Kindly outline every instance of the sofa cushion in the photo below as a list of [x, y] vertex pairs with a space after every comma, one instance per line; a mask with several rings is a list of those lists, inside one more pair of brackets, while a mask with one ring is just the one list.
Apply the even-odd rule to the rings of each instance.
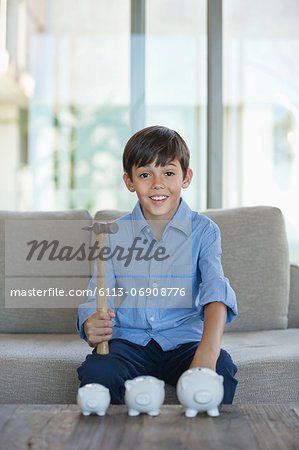
[[239, 404], [244, 403], [276, 403], [299, 402], [299, 349], [298, 345], [299, 337], [299, 329], [288, 329], [286, 330], [260, 331], [252, 332], [240, 332], [224, 333], [222, 340], [222, 347], [228, 351], [238, 368], [236, 378], [239, 382], [237, 388], [235, 398], [235, 403]]
[[78, 335], [69, 334], [0, 334], [0, 364], [1, 368], [0, 375], [0, 403], [40, 403], [44, 404], [61, 403], [75, 403], [77, 390], [79, 386], [76, 369], [84, 360], [90, 349], [86, 342], [80, 339]]
[[[39, 404], [66, 403], [76, 403], [76, 396], [79, 384], [76, 370], [92, 350], [87, 344], [76, 335], [66, 334], [51, 335], [39, 334], [34, 335], [26, 334], [22, 335], [6, 334], [0, 334], [0, 403], [35, 403]], [[165, 403], [169, 404], [177, 402], [176, 392], [167, 385]]]
[[[222, 247], [222, 262], [225, 276], [229, 278], [231, 285], [236, 292], [239, 315], [224, 330], [229, 331], [245, 331], [283, 329], [287, 327], [288, 304], [289, 294], [289, 267], [288, 246], [283, 215], [278, 208], [265, 206], [210, 210], [200, 213], [211, 218], [219, 227], [221, 231]], [[108, 210], [98, 211], [95, 217], [96, 220], [111, 221], [128, 213], [126, 211]]]
[[76, 333], [76, 318], [78, 305], [86, 300], [84, 297], [59, 296], [50, 294], [39, 296], [10, 295], [11, 289], [38, 289], [57, 288], [67, 290], [71, 288], [77, 289], [82, 288], [86, 289], [91, 273], [91, 262], [86, 258], [80, 262], [75, 258], [69, 261], [56, 259], [49, 262], [48, 253], [39, 261], [36, 254], [27, 260], [28, 252], [31, 247], [28, 242], [45, 239], [51, 242], [56, 239], [59, 243], [59, 249], [67, 245], [71, 242], [75, 247], [83, 242], [89, 248], [92, 233], [88, 231], [76, 231], [86, 225], [90, 225], [92, 220], [88, 211], [82, 210], [50, 212], [20, 212], [0, 211], [0, 231], [1, 235], [0, 250], [0, 332], [17, 333]]
[[[87, 344], [76, 335], [28, 335], [18, 335], [0, 334], [0, 403], [75, 403], [77, 390], [79, 386], [76, 370], [92, 350]], [[229, 352], [238, 368], [236, 378], [239, 382], [237, 388], [234, 403], [282, 403], [299, 401], [299, 353], [297, 343], [299, 339], [299, 329], [294, 329], [242, 333], [236, 332], [223, 334], [222, 347]], [[167, 385], [165, 404], [178, 403], [175, 388]]]
[[221, 230], [222, 242], [222, 262], [225, 275], [229, 278], [231, 285], [236, 292], [239, 314], [237, 318], [226, 327], [226, 331], [245, 331], [283, 329], [287, 327], [287, 323], [290, 276], [288, 246], [283, 215], [277, 207], [258, 206], [256, 207], [246, 207], [222, 210], [209, 210], [203, 213], [215, 221]]
[[[238, 369], [235, 377], [238, 382], [233, 404], [251, 404], [265, 403], [272, 404], [278, 403], [295, 402], [299, 402], [299, 352], [297, 343], [299, 338], [299, 329], [289, 329], [287, 330], [282, 330], [247, 332], [242, 333], [236, 332], [226, 333], [223, 335], [221, 347], [229, 352]], [[176, 391], [174, 387], [168, 385], [168, 398], [171, 403], [178, 403], [176, 395]]]

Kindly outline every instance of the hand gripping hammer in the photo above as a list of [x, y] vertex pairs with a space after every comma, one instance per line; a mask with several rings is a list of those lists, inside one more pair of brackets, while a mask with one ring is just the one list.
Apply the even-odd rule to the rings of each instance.
[[[97, 259], [97, 311], [107, 312], [107, 302], [106, 287], [105, 264], [105, 260], [102, 260], [99, 255], [100, 249], [106, 247], [106, 234], [113, 234], [117, 233], [119, 226], [114, 222], [108, 223], [98, 222], [94, 222], [92, 226], [88, 226], [81, 228], [84, 230], [88, 230], [94, 232], [96, 236], [98, 256]], [[108, 341], [104, 341], [97, 344], [97, 354], [105, 355], [109, 354], [109, 348]], [[99, 292], [100, 288], [100, 284], [103, 289], [104, 294], [100, 296]]]

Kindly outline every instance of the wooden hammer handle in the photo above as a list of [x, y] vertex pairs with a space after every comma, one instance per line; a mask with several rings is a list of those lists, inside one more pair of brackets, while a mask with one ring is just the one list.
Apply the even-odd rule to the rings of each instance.
[[[106, 237], [105, 233], [98, 234], [96, 237], [98, 249], [97, 268], [97, 311], [107, 312], [107, 303], [106, 286], [105, 265], [105, 261], [99, 258], [99, 253], [106, 245]], [[109, 354], [109, 348], [108, 341], [104, 341], [97, 344], [97, 354], [105, 355]], [[99, 291], [101, 287], [105, 295], [100, 295]]]

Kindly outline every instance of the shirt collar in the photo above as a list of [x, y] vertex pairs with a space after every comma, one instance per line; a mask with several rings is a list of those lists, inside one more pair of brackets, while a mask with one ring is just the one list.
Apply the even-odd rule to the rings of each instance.
[[[175, 214], [171, 220], [166, 227], [166, 229], [170, 227], [178, 229], [184, 232], [188, 237], [192, 231], [192, 210], [187, 204], [181, 196], [180, 198], [180, 203], [178, 208]], [[144, 216], [142, 212], [140, 201], [138, 200], [131, 214], [132, 218], [135, 235], [139, 235], [140, 231], [149, 225]]]
[[131, 214], [133, 223], [134, 233], [135, 236], [139, 234], [141, 230], [142, 230], [149, 225], [144, 216], [142, 212], [140, 201], [138, 200]]

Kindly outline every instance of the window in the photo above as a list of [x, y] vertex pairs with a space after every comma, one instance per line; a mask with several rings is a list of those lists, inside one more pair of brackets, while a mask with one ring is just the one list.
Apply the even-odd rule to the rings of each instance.
[[299, 77], [299, 5], [296, 0], [267, 2], [268, 0], [252, 1], [223, 0], [223, 66], [224, 120], [224, 172], [223, 207], [262, 205], [272, 205], [280, 208], [285, 217], [290, 246], [290, 260], [299, 263], [299, 215], [298, 211], [299, 185], [299, 90], [297, 81]]

